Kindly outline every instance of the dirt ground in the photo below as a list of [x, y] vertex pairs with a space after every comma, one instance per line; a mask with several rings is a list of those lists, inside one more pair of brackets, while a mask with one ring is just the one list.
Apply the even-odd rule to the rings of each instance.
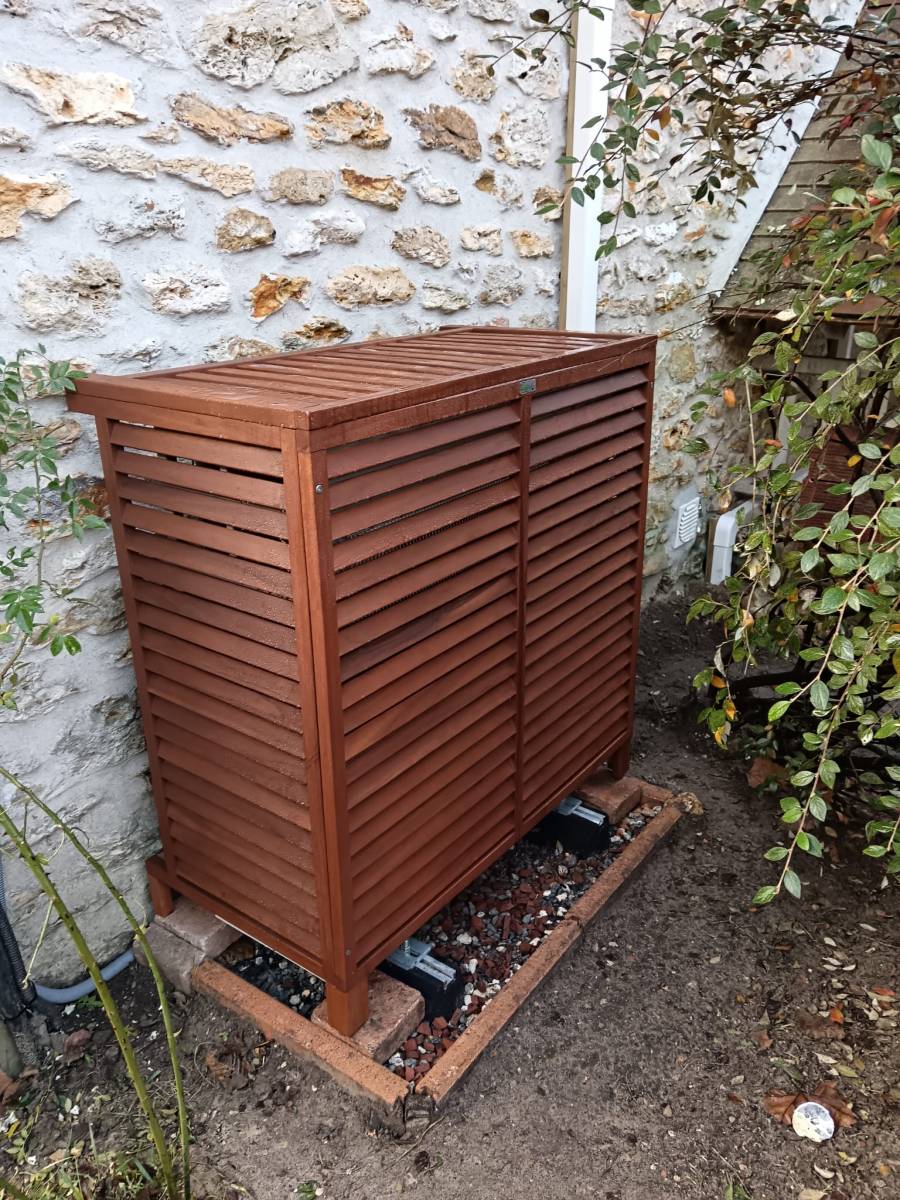
[[[848, 866], [805, 865], [806, 898], [750, 913], [747, 899], [771, 870], [759, 857], [773, 839], [772, 805], [748, 789], [744, 764], [723, 757], [696, 724], [688, 684], [709, 651], [709, 635], [700, 626], [684, 627], [685, 600], [663, 596], [645, 609], [633, 773], [676, 791], [696, 791], [706, 815], [685, 818], [643, 871], [602, 914], [582, 944], [521, 1011], [420, 1140], [406, 1145], [373, 1127], [368, 1113], [326, 1077], [271, 1046], [246, 1087], [229, 1091], [208, 1068], [208, 1054], [229, 1039], [252, 1034], [200, 997], [179, 1010], [194, 1128], [197, 1190], [211, 1195], [273, 1200], [320, 1195], [329, 1200], [369, 1200], [402, 1193], [451, 1200], [525, 1196], [606, 1200], [861, 1200], [900, 1196], [900, 1038], [895, 1017], [878, 1017], [873, 991], [889, 1011], [888, 989], [900, 990], [900, 889], [880, 890], [878, 867], [848, 847]], [[809, 1091], [831, 1078], [859, 1119], [822, 1146], [803, 1139], [763, 1111], [762, 1099], [772, 1089]], [[107, 1089], [120, 1067], [95, 1044], [92, 1059], [64, 1069], [54, 1084], [60, 1093], [79, 1094], [86, 1114], [91, 1089]], [[133, 969], [119, 987], [138, 1030], [142, 1061], [162, 1064], [144, 974]], [[101, 1111], [102, 1138], [124, 1139], [129, 1119], [108, 1101]], [[69, 1019], [82, 1025], [97, 1014], [81, 1012]], [[829, 1010], [845, 1021], [814, 1019]]]

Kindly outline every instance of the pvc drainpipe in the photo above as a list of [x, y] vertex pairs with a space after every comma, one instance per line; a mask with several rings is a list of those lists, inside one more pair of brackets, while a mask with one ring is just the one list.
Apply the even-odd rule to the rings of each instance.
[[[566, 154], [581, 160], [594, 140], [599, 127], [583, 128], [590, 118], [607, 115], [610, 93], [604, 89], [609, 76], [593, 60], [609, 61], [612, 40], [613, 5], [603, 6], [603, 19], [580, 7], [574, 17], [574, 43], [570, 55], [566, 141]], [[598, 268], [595, 252], [601, 234], [596, 218], [601, 208], [599, 195], [593, 202], [587, 196], [583, 206], [566, 202], [563, 219], [562, 268], [559, 325], [562, 330], [596, 332], [596, 309], [599, 289]], [[566, 168], [567, 181], [577, 174], [578, 166], [569, 164]]]
[[[89, 976], [77, 983], [61, 988], [54, 988], [36, 983], [32, 984], [37, 996], [46, 1002], [61, 1005], [72, 1003], [96, 990], [94, 982]], [[101, 968], [101, 977], [106, 983], [113, 979], [134, 961], [133, 949], [129, 948]], [[0, 855], [0, 903], [5, 913], [7, 910], [2, 855]]]

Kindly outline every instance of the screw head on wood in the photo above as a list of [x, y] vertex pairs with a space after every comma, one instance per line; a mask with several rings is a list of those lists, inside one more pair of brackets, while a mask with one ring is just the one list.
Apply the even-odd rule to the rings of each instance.
[[316, 484], [314, 489], [317, 494], [321, 494], [324, 490], [324, 485], [321, 483]]

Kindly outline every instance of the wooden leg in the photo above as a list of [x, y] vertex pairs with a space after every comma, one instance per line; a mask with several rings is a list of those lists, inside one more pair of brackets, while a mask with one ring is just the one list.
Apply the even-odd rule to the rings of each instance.
[[342, 991], [331, 984], [326, 985], [326, 1009], [328, 1023], [336, 1030], [345, 1036], [350, 1037], [364, 1024], [369, 1015], [368, 994], [368, 979], [366, 975], [346, 991]]
[[620, 779], [624, 778], [628, 771], [630, 763], [630, 742], [626, 742], [617, 749], [609, 759], [609, 768], [615, 779]]
[[164, 864], [160, 856], [155, 856], [147, 860], [146, 865], [151, 903], [155, 915], [161, 917], [169, 916], [174, 910], [175, 904], [175, 894], [167, 881]]

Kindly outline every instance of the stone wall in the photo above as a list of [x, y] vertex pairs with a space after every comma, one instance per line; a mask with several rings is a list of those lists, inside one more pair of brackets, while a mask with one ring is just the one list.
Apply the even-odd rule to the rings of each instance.
[[[526, 28], [528, 7], [511, 0], [221, 0], [0, 0], [0, 354], [43, 341], [49, 354], [115, 373], [427, 329], [448, 320], [554, 326], [557, 316], [560, 222], [535, 213], [562, 182], [555, 160], [564, 149], [565, 73], [559, 56], [523, 75], [521, 59], [508, 58], [491, 78], [481, 57]], [[58, 543], [51, 552], [71, 593], [64, 620], [85, 646], [79, 658], [31, 660], [20, 712], [0, 718], [4, 758], [81, 829], [130, 898], [145, 904], [142, 861], [157, 843], [110, 538], [94, 534], [82, 544]], [[30, 826], [103, 960], [127, 943], [120, 918], [73, 856], [33, 820]], [[24, 948], [35, 944], [46, 911], [26, 872], [8, 860], [6, 884]], [[66, 469], [91, 487], [99, 471], [91, 423], [66, 418]], [[37, 979], [53, 983], [81, 973], [66, 936], [52, 925], [36, 965]], [[59, 418], [62, 406], [44, 402], [41, 419]]]

